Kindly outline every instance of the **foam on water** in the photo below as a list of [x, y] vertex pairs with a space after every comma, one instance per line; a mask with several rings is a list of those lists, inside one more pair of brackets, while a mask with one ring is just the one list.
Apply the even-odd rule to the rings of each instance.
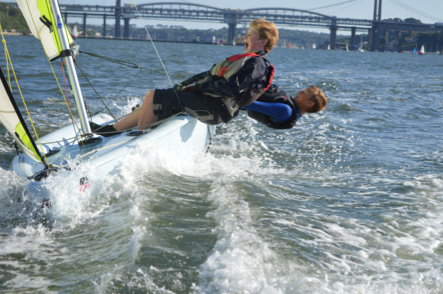
[[[6, 291], [25, 292], [62, 292], [219, 293], [438, 293], [443, 287], [441, 272], [443, 261], [442, 227], [443, 217], [443, 190], [441, 140], [441, 102], [436, 94], [442, 86], [432, 68], [442, 60], [403, 55], [343, 52], [320, 52], [316, 50], [284, 50], [277, 47], [271, 54], [278, 66], [276, 81], [284, 88], [292, 92], [312, 84], [320, 85], [330, 99], [326, 113], [305, 115], [295, 128], [289, 131], [272, 131], [241, 115], [229, 124], [220, 126], [209, 153], [194, 160], [178, 151], [172, 158], [157, 146], [140, 146], [127, 157], [117, 173], [111, 176], [104, 176], [84, 165], [39, 184], [31, 183], [6, 170], [13, 153], [7, 138], [0, 138], [0, 150], [6, 154], [1, 158], [0, 179], [0, 265]], [[53, 116], [43, 127], [48, 132], [66, 124], [66, 117], [57, 114], [62, 103], [51, 89], [38, 94], [31, 107], [44, 107], [34, 115], [40, 121]], [[141, 102], [146, 89], [169, 84], [157, 76], [137, 83], [110, 105], [119, 116], [128, 113], [131, 107]], [[201, 45], [180, 45], [187, 50], [194, 63], [184, 62], [183, 55], [171, 50], [177, 69], [171, 76], [180, 80], [207, 68], [194, 52]], [[114, 97], [114, 91], [95, 64], [82, 61], [92, 72], [90, 76], [100, 82], [109, 97]], [[127, 71], [109, 70], [112, 83], [126, 84]], [[86, 173], [92, 186], [80, 193], [79, 181]], [[227, 55], [235, 50], [227, 46], [212, 48]], [[161, 72], [161, 68], [148, 62], [151, 76]], [[422, 68], [427, 78], [417, 79], [413, 68]], [[52, 209], [41, 208], [42, 199], [51, 199]], [[202, 54], [203, 59], [212, 66], [213, 54]], [[102, 41], [82, 40], [85, 45], [95, 46]], [[179, 48], [177, 44], [164, 44], [164, 50]], [[102, 107], [92, 101], [92, 109]], [[109, 57], [119, 50], [108, 50]], [[114, 42], [116, 48], [125, 42]]]

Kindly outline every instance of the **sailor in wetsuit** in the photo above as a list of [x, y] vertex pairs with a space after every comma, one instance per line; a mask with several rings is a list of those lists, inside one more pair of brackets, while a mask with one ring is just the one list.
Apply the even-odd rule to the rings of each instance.
[[314, 85], [300, 92], [292, 99], [291, 96], [274, 84], [272, 84], [269, 89], [254, 102], [242, 108], [242, 109], [247, 110], [248, 116], [264, 124], [269, 127], [276, 129], [289, 129], [295, 126], [297, 120], [305, 113], [313, 113], [324, 110], [326, 108], [327, 102], [326, 98], [322, 91]]
[[204, 123], [212, 125], [222, 123], [226, 123], [237, 116], [241, 107], [249, 104], [265, 93], [267, 89], [271, 86], [274, 74], [274, 67], [266, 58], [266, 54], [270, 52], [278, 40], [278, 31], [274, 24], [263, 19], [251, 21], [249, 31], [244, 37], [245, 48], [244, 53], [232, 56], [217, 63], [209, 70], [196, 75], [169, 89], [158, 89], [149, 91], [146, 95], [140, 110], [133, 112], [115, 124], [102, 127], [90, 122], [92, 130], [104, 136], [109, 136], [136, 127], [140, 130], [149, 128], [151, 124], [168, 118], [181, 112], [185, 112], [195, 117]]

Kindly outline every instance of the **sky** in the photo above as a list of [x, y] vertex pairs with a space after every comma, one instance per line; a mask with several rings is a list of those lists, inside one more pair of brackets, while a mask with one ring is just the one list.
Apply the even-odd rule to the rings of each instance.
[[[208, 5], [223, 8], [237, 8], [244, 9], [270, 7], [293, 8], [313, 11], [332, 16], [343, 18], [373, 19], [374, 0], [312, 0], [308, 1], [292, 0], [274, 0], [270, 1], [260, 0], [249, 1], [229, 0], [218, 1], [210, 0], [203, 1], [199, 0], [185, 1], [176, 0], [173, 2], [194, 3]], [[428, 23], [443, 22], [443, 0], [382, 0], [382, 19], [389, 18], [399, 18], [403, 19], [411, 17], [419, 19], [424, 23]], [[135, 24], [138, 28], [144, 25], [180, 25], [189, 29], [217, 29], [228, 26], [222, 23], [202, 22], [174, 21], [158, 20], [142, 20], [135, 21], [131, 20], [131, 24]], [[62, 4], [104, 5], [115, 5], [117, 0], [58, 0]], [[142, 4], [154, 2], [171, 2], [173, 1], [152, 0], [121, 0], [121, 3], [129, 3]], [[328, 29], [317, 29], [306, 27], [286, 27], [293, 29], [321, 32], [328, 32]], [[101, 24], [102, 20], [87, 19], [88, 24]], [[77, 21], [81, 23], [81, 19], [70, 18], [70, 21]], [[345, 31], [339, 31], [338, 34], [346, 34]], [[110, 24], [113, 20], [106, 21]]]

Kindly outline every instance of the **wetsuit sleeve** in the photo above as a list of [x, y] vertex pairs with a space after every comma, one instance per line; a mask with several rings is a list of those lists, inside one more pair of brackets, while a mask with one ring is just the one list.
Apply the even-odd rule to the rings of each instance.
[[277, 122], [282, 123], [280, 122], [285, 122], [291, 120], [293, 116], [293, 112], [292, 108], [288, 105], [283, 103], [276, 103], [262, 102], [256, 101], [248, 105], [243, 107], [243, 109], [251, 110], [259, 112], [267, 115], [273, 118]]
[[193, 76], [184, 81], [179, 84], [174, 86], [174, 89], [178, 90], [182, 90], [188, 86], [198, 81], [207, 78], [209, 75], [210, 77], [210, 71], [206, 71], [201, 73], [200, 73]]

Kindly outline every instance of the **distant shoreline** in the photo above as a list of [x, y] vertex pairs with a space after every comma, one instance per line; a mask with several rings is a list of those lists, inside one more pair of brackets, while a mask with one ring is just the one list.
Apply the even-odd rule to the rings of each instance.
[[25, 34], [18, 32], [8, 32], [4, 31], [3, 34], [3, 35], [16, 36], [22, 36]]
[[[86, 37], [80, 36], [76, 38], [83, 39], [96, 39], [115, 40], [135, 41], [144, 41], [148, 42], [152, 40], [146, 39], [124, 38], [125, 37], [111, 37], [113, 38], [107, 37]], [[208, 42], [186, 41], [166, 40], [158, 40], [152, 39], [153, 42], [158, 42], [175, 43], [179, 43], [198, 44], [217, 45], [216, 43]], [[234, 46], [231, 44], [222, 44], [228, 46]], [[243, 46], [243, 44], [239, 44], [239, 46]]]
[[[145, 39], [126, 38], [122, 37], [91, 37], [85, 37], [79, 36], [78, 39], [93, 39], [114, 40], [135, 41], [143, 41], [147, 42], [151, 41], [151, 40]], [[218, 45], [216, 43], [208, 42], [187, 41], [162, 40], [152, 40], [153, 42], [177, 43], [197, 44], [216, 45]], [[4, 35], [15, 36], [33, 36], [31, 35], [26, 35], [22, 33], [3, 32]], [[235, 46], [232, 44], [221, 44], [224, 46]], [[244, 46], [244, 44], [240, 43], [242, 44], [235, 45], [238, 46]]]

